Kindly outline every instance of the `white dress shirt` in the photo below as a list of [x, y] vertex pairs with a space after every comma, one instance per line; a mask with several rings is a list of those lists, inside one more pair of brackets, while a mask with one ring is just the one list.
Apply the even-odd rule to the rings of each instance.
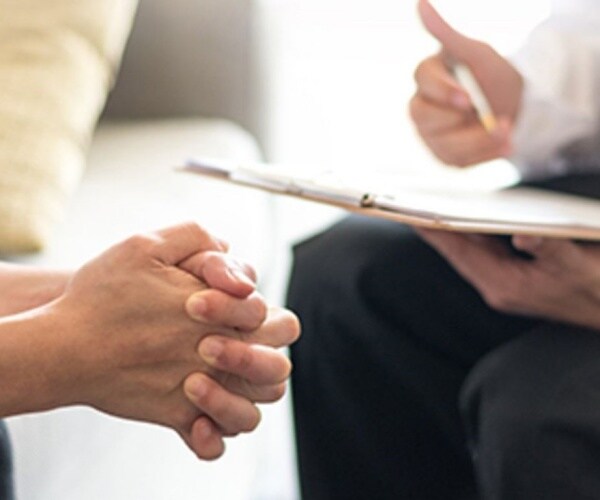
[[512, 60], [525, 77], [525, 89], [521, 110], [515, 128], [515, 154], [512, 160], [526, 179], [540, 178], [593, 169], [600, 171], [600, 0], [553, 0], [552, 15], [534, 30], [522, 50]]

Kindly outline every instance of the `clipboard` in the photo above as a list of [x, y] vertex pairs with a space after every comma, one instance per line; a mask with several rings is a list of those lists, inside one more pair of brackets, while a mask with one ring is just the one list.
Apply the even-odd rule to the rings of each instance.
[[412, 186], [410, 182], [403, 184], [403, 174], [394, 175], [394, 182], [376, 182], [377, 176], [368, 176], [363, 179], [348, 179], [342, 173], [326, 170], [305, 169], [280, 167], [266, 164], [244, 164], [219, 159], [197, 158], [187, 162], [182, 171], [273, 193], [325, 204], [363, 215], [382, 218], [413, 226], [457, 232], [500, 235], [522, 234], [535, 236], [588, 241], [600, 241], [600, 201], [532, 188], [516, 187], [487, 192], [458, 192]]

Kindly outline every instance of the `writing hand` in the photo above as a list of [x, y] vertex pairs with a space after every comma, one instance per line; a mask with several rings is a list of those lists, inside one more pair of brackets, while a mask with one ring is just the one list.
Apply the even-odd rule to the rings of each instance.
[[[450, 165], [463, 167], [511, 155], [512, 126], [518, 115], [523, 89], [523, 78], [512, 65], [487, 44], [466, 37], [451, 27], [430, 4], [428, 0], [420, 0], [417, 7], [425, 28], [443, 45], [441, 52], [423, 61], [415, 72], [417, 90], [410, 103], [410, 113], [419, 133], [432, 152], [442, 161]], [[452, 75], [451, 66], [454, 61], [468, 65], [489, 101], [498, 120], [498, 128], [491, 134], [482, 126], [468, 95]]]

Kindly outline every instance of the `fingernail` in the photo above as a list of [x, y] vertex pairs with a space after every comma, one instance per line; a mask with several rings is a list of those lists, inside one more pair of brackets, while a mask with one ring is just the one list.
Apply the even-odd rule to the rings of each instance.
[[188, 313], [195, 319], [203, 320], [207, 312], [208, 308], [207, 302], [204, 298], [197, 296], [192, 296], [188, 301], [187, 307], [188, 309]]
[[207, 391], [207, 387], [205, 383], [201, 379], [195, 378], [190, 384], [189, 390], [193, 396], [201, 400], [205, 395]]
[[220, 356], [224, 350], [225, 347], [222, 341], [214, 338], [210, 338], [204, 340], [200, 345], [200, 354], [204, 360], [210, 363], [214, 363]]
[[251, 279], [250, 277], [245, 274], [242, 270], [234, 268], [229, 268], [229, 272], [234, 279], [235, 280], [243, 284], [249, 285], [253, 287], [255, 286], [255, 284]]

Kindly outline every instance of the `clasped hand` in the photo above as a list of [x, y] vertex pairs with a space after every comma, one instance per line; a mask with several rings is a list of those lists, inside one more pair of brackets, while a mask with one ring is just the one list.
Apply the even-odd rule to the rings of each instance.
[[291, 368], [290, 361], [276, 349], [296, 341], [300, 326], [294, 315], [282, 309], [269, 309], [255, 289], [255, 274], [250, 266], [239, 263], [224, 253], [226, 246], [193, 223], [142, 236], [136, 236], [114, 247], [86, 265], [72, 277], [63, 295], [48, 306], [65, 337], [63, 354], [68, 353], [69, 365], [65, 370], [67, 392], [60, 404], [86, 404], [113, 415], [156, 423], [173, 428], [200, 458], [213, 459], [224, 453], [223, 437], [253, 430], [259, 424], [260, 414], [255, 403], [276, 401], [283, 396]]

